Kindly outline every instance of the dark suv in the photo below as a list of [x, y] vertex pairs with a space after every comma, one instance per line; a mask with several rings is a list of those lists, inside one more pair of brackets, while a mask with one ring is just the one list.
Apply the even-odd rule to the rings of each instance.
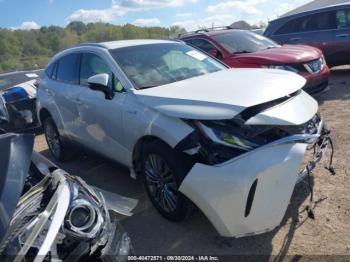
[[314, 46], [320, 48], [323, 52], [326, 58], [327, 64], [331, 66], [350, 64], [350, 4], [345, 4], [341, 5], [336, 5], [320, 9], [282, 17], [269, 23], [269, 25], [264, 33], [264, 35], [282, 44], [305, 44]]

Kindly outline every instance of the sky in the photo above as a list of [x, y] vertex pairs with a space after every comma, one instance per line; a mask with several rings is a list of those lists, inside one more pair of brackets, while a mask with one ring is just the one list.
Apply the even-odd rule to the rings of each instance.
[[245, 20], [252, 24], [277, 18], [280, 15], [310, 1], [310, 0], [235, 0], [232, 1], [228, 0], [0, 0], [0, 27], [5, 28], [29, 30], [51, 25], [66, 26], [70, 21], [95, 22], [106, 22], [114, 24], [124, 24], [129, 23], [141, 26], [159, 26], [168, 27], [174, 25], [179, 25], [189, 30], [193, 30], [205, 27], [230, 25], [232, 23], [239, 20]]

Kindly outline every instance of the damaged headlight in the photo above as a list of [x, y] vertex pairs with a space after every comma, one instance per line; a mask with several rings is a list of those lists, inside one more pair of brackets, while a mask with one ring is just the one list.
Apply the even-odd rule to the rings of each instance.
[[249, 141], [249, 138], [246, 138], [241, 135], [233, 134], [235, 133], [230, 132], [230, 130], [225, 130], [218, 128], [214, 127], [210, 127], [200, 122], [196, 122], [198, 126], [199, 129], [211, 140], [216, 143], [235, 148], [240, 150], [249, 151], [259, 146], [259, 145], [253, 142]]
[[[320, 115], [316, 114], [313, 118], [301, 125], [284, 126], [262, 125], [246, 125], [244, 117], [240, 115], [233, 119], [225, 120], [202, 121], [183, 120], [195, 130], [181, 141], [176, 147], [177, 150], [184, 153], [191, 158], [193, 162], [198, 162], [213, 165], [219, 164], [234, 158], [257, 148], [291, 136], [291, 141], [295, 141], [299, 139], [302, 143], [306, 143], [311, 144], [315, 142], [321, 130], [322, 126]], [[283, 141], [288, 143], [288, 140]]]
[[96, 238], [103, 229], [103, 226], [106, 221], [105, 221], [108, 216], [108, 212], [105, 208], [103, 201], [96, 194], [85, 182], [78, 177], [73, 177], [66, 174], [70, 183], [71, 191], [71, 196], [72, 200], [66, 217], [65, 222], [64, 232], [77, 238], [86, 239], [92, 239]]
[[257, 132], [264, 132], [269, 127], [254, 127], [247, 125], [236, 119], [231, 120], [215, 121], [199, 121], [183, 120], [196, 130], [190, 134], [177, 145], [176, 149], [191, 156], [193, 161], [213, 165], [221, 163], [245, 153], [258, 147], [265, 143], [266, 141], [257, 136]]

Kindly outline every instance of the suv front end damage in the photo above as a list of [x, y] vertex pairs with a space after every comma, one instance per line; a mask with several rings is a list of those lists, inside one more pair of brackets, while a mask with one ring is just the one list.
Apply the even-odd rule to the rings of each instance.
[[[195, 163], [183, 181], [179, 190], [196, 204], [208, 218], [220, 234], [225, 237], [241, 237], [263, 233], [272, 230], [279, 225], [286, 211], [296, 183], [309, 174], [324, 155], [328, 145], [331, 141], [329, 133], [317, 111], [317, 102], [302, 91], [277, 101], [249, 108], [231, 120], [215, 121], [184, 121], [193, 127], [195, 131], [178, 144], [177, 149], [186, 153]], [[314, 150], [314, 157], [301, 172], [300, 170], [306, 151]], [[287, 110], [306, 100], [310, 100], [307, 106], [300, 107], [286, 115]]]

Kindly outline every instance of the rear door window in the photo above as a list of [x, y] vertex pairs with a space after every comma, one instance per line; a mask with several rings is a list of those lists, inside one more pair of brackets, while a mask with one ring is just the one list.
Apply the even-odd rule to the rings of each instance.
[[329, 12], [326, 12], [315, 14], [294, 19], [288, 22], [277, 31], [277, 34], [285, 34], [303, 32], [317, 31], [335, 29], [336, 27], [336, 18], [334, 10]]
[[73, 84], [77, 83], [77, 70], [78, 66], [79, 54], [72, 54], [64, 56], [60, 59], [59, 59], [57, 67], [57, 74], [56, 79], [63, 82]]
[[338, 29], [345, 28], [349, 28], [350, 26], [350, 9], [346, 9], [344, 10], [340, 10], [336, 12], [336, 16], [337, 24]]
[[208, 41], [203, 39], [189, 39], [184, 41], [192, 45], [205, 52], [208, 52], [212, 50], [216, 50], [219, 51], [215, 46]]

